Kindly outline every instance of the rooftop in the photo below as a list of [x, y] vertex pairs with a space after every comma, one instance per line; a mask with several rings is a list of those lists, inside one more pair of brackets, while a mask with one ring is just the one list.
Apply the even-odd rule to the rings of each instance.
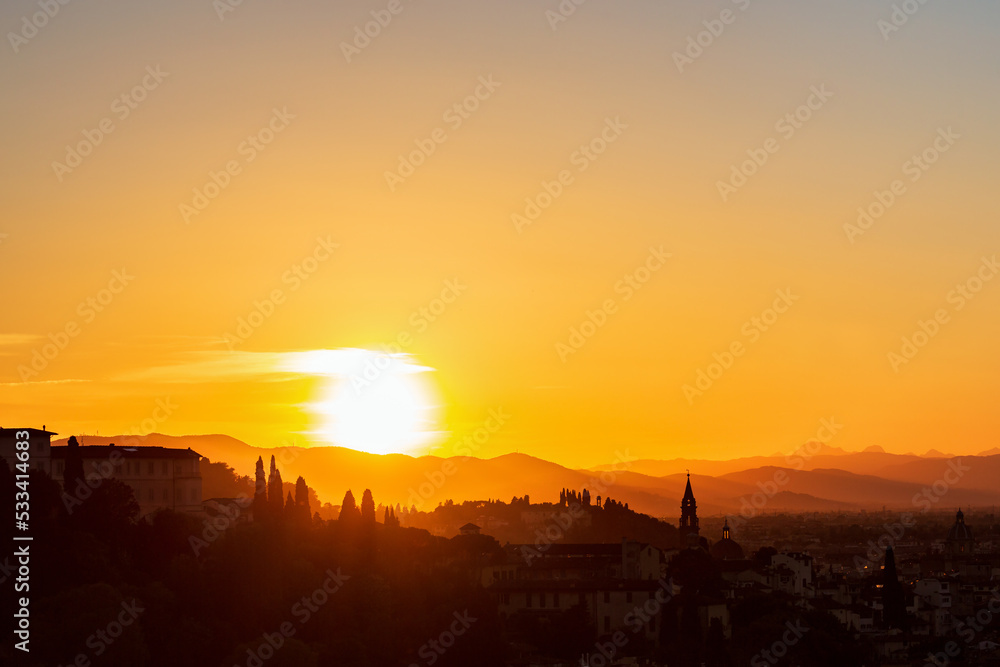
[[[112, 453], [119, 453], [123, 458], [132, 459], [186, 459], [195, 458], [200, 459], [201, 455], [189, 448], [185, 449], [179, 449], [156, 446], [128, 447], [119, 447], [112, 444], [105, 446], [79, 446], [78, 448], [81, 458], [88, 459], [109, 458]], [[65, 459], [69, 448], [68, 446], [52, 446], [51, 455], [53, 459]]]

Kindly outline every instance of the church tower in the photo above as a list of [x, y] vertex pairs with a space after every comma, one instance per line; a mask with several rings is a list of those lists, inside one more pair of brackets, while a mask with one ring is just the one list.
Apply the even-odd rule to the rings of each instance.
[[690, 473], [688, 472], [685, 492], [681, 504], [681, 515], [678, 529], [681, 547], [696, 547], [699, 543], [699, 522], [696, 511], [696, 502], [693, 493], [690, 481]]
[[975, 542], [972, 531], [965, 522], [964, 513], [959, 509], [956, 515], [955, 523], [950, 530], [946, 540], [946, 554], [953, 559], [964, 559], [972, 556]]

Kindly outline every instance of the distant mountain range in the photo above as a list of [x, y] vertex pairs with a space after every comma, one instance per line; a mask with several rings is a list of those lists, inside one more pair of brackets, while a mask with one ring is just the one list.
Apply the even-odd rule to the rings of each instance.
[[[1000, 447], [973, 456], [953, 457], [933, 451], [926, 456], [890, 454], [878, 447], [855, 453], [823, 445], [807, 446], [790, 456], [751, 457], [724, 461], [685, 459], [632, 461], [624, 472], [611, 473], [611, 464], [578, 471], [524, 454], [509, 454], [490, 459], [370, 454], [339, 447], [289, 448], [278, 450], [255, 447], [226, 435], [77, 436], [82, 445], [109, 444], [190, 448], [213, 461], [224, 461], [242, 475], [252, 475], [258, 455], [268, 463], [273, 453], [286, 483], [302, 475], [323, 501], [338, 505], [349, 487], [357, 498], [369, 487], [378, 503], [414, 505], [428, 511], [447, 500], [509, 499], [528, 494], [534, 502], [557, 501], [561, 488], [590, 488], [593, 496], [612, 497], [643, 513], [676, 521], [688, 468], [701, 515], [733, 514], [749, 504], [767, 512], [801, 512], [893, 508], [919, 510], [929, 503], [934, 507], [985, 506], [1000, 503]], [[918, 505], [913, 499], [937, 482], [936, 488]], [[66, 438], [52, 443], [64, 446]]]

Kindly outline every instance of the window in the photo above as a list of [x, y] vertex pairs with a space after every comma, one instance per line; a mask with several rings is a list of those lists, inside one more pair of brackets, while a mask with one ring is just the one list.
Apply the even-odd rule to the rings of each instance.
[[611, 628], [611, 622], [610, 616], [604, 616], [603, 619], [604, 632], [610, 632]]
[[56, 466], [57, 474], [62, 474], [64, 470], [64, 464], [60, 462]]
[[633, 594], [631, 591], [627, 591], [629, 592], [626, 592], [626, 602], [628, 603], [632, 603], [633, 599]]
[[167, 502], [169, 498], [168, 497], [168, 490], [164, 489], [162, 493], [162, 501]]
[[152, 502], [154, 499], [154, 493], [153, 489], [150, 488], [147, 493], [147, 497], [148, 501]]
[[559, 608], [559, 595], [556, 591], [556, 593], [553, 593], [553, 607]]
[[148, 462], [147, 467], [147, 474], [151, 476], [154, 474], [154, 463], [152, 462]]
[[578, 598], [578, 602], [581, 606], [586, 604], [586, 598], [584, 593], [579, 593]]
[[541, 593], [540, 594], [540, 602], [539, 606], [542, 608], [546, 607], [546, 601], [547, 597], [545, 593], [543, 592]]
[[610, 593], [609, 591], [605, 591], [603, 597], [605, 605], [606, 604], [610, 604]]
[[526, 607], [530, 608], [533, 606], [532, 593], [528, 592], [530, 593], [526, 593]]
[[167, 473], [167, 462], [162, 460], [161, 465], [161, 474], [165, 476]]

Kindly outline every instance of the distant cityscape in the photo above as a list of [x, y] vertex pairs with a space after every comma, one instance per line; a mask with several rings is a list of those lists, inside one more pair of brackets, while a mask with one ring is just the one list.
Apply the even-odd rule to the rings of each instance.
[[[920, 513], [887, 511], [699, 516], [696, 491], [689, 472], [674, 524], [666, 507], [659, 519], [631, 510], [628, 502], [584, 489], [554, 489], [552, 499], [534, 503], [529, 497], [442, 502], [430, 511], [376, 503], [367, 489], [359, 506], [349, 489], [341, 505], [322, 504], [301, 476], [294, 485], [284, 483], [274, 456], [268, 474], [260, 456], [255, 479], [238, 475], [225, 463], [206, 460], [193, 450], [153, 446], [79, 445], [73, 437], [67, 446], [52, 446], [53, 432], [44, 429], [0, 429], [0, 452], [9, 471], [19, 463], [15, 441], [29, 436], [31, 469], [59, 486], [65, 528], [72, 527], [76, 510], [119, 482], [131, 497], [127, 523], [161, 529], [168, 515], [183, 517], [193, 529], [186, 539], [188, 557], [207, 564], [225, 543], [258, 526], [270, 531], [293, 525], [305, 536], [333, 527], [341, 539], [358, 540], [357, 531], [378, 531], [369, 539], [391, 539], [392, 531], [404, 531], [424, 549], [440, 540], [426, 566], [446, 567], [469, 585], [468, 594], [489, 607], [503, 644], [494, 665], [574, 664], [589, 667], [622, 664], [736, 665], [795, 664], [835, 664], [815, 660], [814, 641], [831, 641], [841, 647], [837, 664], [907, 665], [920, 664], [1000, 665], [1000, 625], [993, 621], [1000, 608], [1000, 527], [991, 507]], [[449, 664], [449, 654], [404, 647], [400, 653], [418, 664]]]

